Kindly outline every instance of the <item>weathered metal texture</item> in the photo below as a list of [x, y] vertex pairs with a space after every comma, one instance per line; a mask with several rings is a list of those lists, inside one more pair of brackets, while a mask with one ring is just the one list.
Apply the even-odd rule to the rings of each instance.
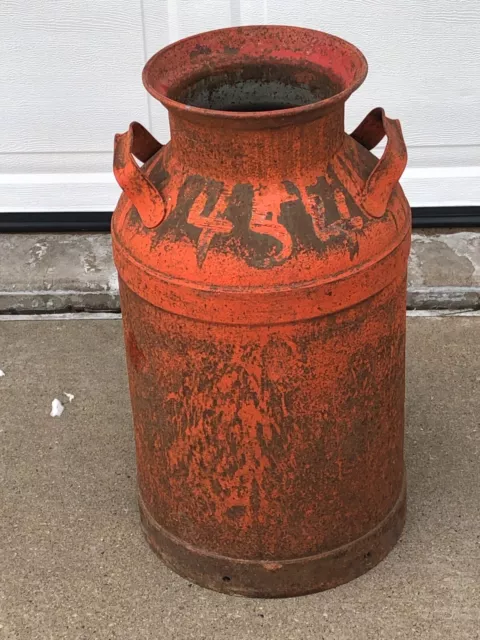
[[[292, 596], [330, 588], [356, 577], [380, 561], [394, 545], [404, 524], [405, 486], [403, 459], [405, 312], [407, 260], [410, 246], [410, 209], [398, 182], [407, 160], [400, 125], [376, 108], [351, 136], [344, 133], [344, 102], [366, 77], [366, 60], [352, 45], [326, 34], [304, 29], [262, 26], [220, 30], [189, 38], [164, 49], [148, 62], [143, 75], [147, 89], [168, 107], [173, 140], [162, 148], [138, 123], [116, 140], [115, 173], [124, 191], [112, 221], [112, 239], [119, 276], [137, 452], [140, 505], [144, 530], [152, 547], [172, 569], [204, 586], [229, 593], [266, 597]], [[380, 161], [368, 151], [386, 134], [387, 144]], [[140, 170], [132, 156], [147, 162]]]

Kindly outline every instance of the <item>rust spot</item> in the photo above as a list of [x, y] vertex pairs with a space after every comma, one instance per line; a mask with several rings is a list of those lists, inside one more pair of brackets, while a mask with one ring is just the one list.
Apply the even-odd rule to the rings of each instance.
[[202, 45], [199, 42], [192, 51], [191, 49], [190, 55], [190, 59], [194, 59], [201, 55], [207, 55], [212, 53], [212, 51], [208, 46]]
[[126, 349], [129, 362], [134, 366], [135, 370], [143, 372], [147, 369], [148, 365], [147, 359], [143, 351], [138, 345], [134, 332], [131, 330], [127, 330], [125, 334]]
[[228, 517], [235, 519], [239, 518], [244, 515], [245, 515], [246, 507], [244, 506], [233, 506], [228, 509], [227, 512]]

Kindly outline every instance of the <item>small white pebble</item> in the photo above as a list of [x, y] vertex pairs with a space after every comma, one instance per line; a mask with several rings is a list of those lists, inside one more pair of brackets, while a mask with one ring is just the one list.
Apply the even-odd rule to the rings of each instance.
[[0, 369], [0, 377], [4, 377], [5, 375], [4, 371]]
[[62, 414], [64, 410], [64, 406], [56, 397], [52, 402], [52, 409], [50, 415], [52, 417], [60, 417]]
[[63, 395], [64, 395], [69, 399], [67, 400], [71, 403], [75, 396], [73, 396], [75, 395], [70, 393], [64, 392], [63, 391]]

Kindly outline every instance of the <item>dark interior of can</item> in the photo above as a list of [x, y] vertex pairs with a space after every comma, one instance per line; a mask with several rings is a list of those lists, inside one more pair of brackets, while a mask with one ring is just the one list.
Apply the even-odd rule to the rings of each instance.
[[254, 112], [280, 110], [303, 106], [326, 99], [341, 91], [343, 87], [319, 68], [300, 68], [296, 66], [273, 63], [268, 65], [264, 63], [227, 69], [206, 76], [193, 78], [188, 82], [170, 92], [170, 97], [186, 105], [208, 109], [235, 112]]

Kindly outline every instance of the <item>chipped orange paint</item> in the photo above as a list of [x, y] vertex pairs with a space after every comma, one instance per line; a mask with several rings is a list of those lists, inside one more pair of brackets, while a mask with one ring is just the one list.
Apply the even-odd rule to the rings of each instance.
[[[119, 276], [137, 454], [140, 510], [144, 529], [151, 546], [175, 571], [211, 589], [252, 596], [290, 596], [330, 588], [358, 576], [381, 560], [398, 539], [404, 520], [403, 420], [406, 271], [410, 242], [410, 208], [398, 183], [407, 159], [399, 121], [388, 119], [380, 108], [371, 112], [350, 137], [344, 131], [344, 102], [366, 76], [366, 61], [355, 47], [330, 35], [305, 29], [261, 26], [214, 31], [182, 40], [157, 53], [144, 68], [144, 84], [169, 110], [172, 141], [162, 147], [137, 123], [116, 139], [114, 172], [124, 192], [112, 220], [113, 249]], [[380, 161], [369, 152], [385, 135], [388, 141]], [[146, 163], [141, 169], [132, 156]]]

